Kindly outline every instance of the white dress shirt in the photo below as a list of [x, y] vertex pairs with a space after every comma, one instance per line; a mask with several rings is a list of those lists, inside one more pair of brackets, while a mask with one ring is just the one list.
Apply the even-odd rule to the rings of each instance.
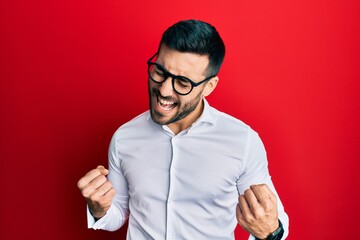
[[[132, 240], [152, 239], [159, 240], [165, 239], [208, 240], [227, 240], [234, 239], [234, 230], [237, 225], [236, 212], [238, 201], [238, 195], [243, 193], [250, 185], [263, 183], [267, 184], [276, 195], [278, 199], [279, 218], [285, 230], [284, 240], [288, 233], [288, 217], [272, 183], [268, 170], [268, 164], [264, 147], [257, 133], [241, 121], [211, 107], [204, 98], [204, 110], [200, 118], [189, 128], [176, 135], [165, 125], [159, 125], [153, 122], [149, 111], [145, 112], [119, 128], [115, 133], [111, 141], [109, 149], [109, 173], [108, 178], [112, 183], [117, 193], [110, 208], [105, 216], [97, 221], [88, 213], [88, 227], [95, 229], [102, 229], [112, 231], [119, 229], [129, 217], [127, 239]], [[250, 235], [249, 239], [255, 239]]]

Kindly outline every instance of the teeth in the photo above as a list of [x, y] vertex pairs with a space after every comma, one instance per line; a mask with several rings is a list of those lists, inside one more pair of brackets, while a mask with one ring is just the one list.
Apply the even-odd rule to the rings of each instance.
[[163, 99], [158, 98], [158, 104], [160, 108], [166, 111], [170, 111], [175, 105], [175, 102], [167, 101]]
[[171, 107], [167, 107], [160, 105], [159, 105], [161, 109], [168, 111], [172, 109]]
[[167, 101], [165, 100], [159, 99], [159, 102], [162, 104], [167, 105], [171, 105], [175, 103], [173, 102]]

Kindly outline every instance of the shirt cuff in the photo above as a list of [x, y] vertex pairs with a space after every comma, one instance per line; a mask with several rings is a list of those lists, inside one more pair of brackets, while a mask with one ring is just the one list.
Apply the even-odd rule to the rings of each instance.
[[107, 221], [106, 220], [109, 216], [113, 210], [112, 204], [111, 206], [105, 215], [101, 218], [97, 220], [94, 218], [89, 209], [89, 207], [87, 204], [87, 222], [88, 228], [91, 228], [95, 230], [99, 229], [103, 229], [106, 224]]

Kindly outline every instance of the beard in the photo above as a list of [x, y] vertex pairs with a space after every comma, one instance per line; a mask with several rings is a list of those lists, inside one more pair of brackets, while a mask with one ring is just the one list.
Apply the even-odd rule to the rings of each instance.
[[[148, 89], [149, 95], [150, 111], [152, 120], [156, 123], [160, 125], [167, 125], [179, 121], [187, 116], [195, 110], [199, 104], [202, 99], [201, 95], [203, 94], [201, 90], [194, 98], [187, 102], [183, 103], [179, 100], [172, 97], [162, 97], [158, 89], [156, 88], [151, 88], [149, 85]], [[158, 104], [159, 98], [160, 96], [164, 100], [176, 103], [173, 109], [174, 112], [171, 117], [156, 110], [155, 106]]]

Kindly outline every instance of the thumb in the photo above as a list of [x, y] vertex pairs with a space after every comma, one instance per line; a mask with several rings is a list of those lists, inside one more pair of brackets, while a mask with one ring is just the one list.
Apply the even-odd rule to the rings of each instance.
[[101, 165], [97, 166], [96, 170], [97, 169], [98, 169], [102, 175], [107, 175], [109, 172], [104, 166]]

